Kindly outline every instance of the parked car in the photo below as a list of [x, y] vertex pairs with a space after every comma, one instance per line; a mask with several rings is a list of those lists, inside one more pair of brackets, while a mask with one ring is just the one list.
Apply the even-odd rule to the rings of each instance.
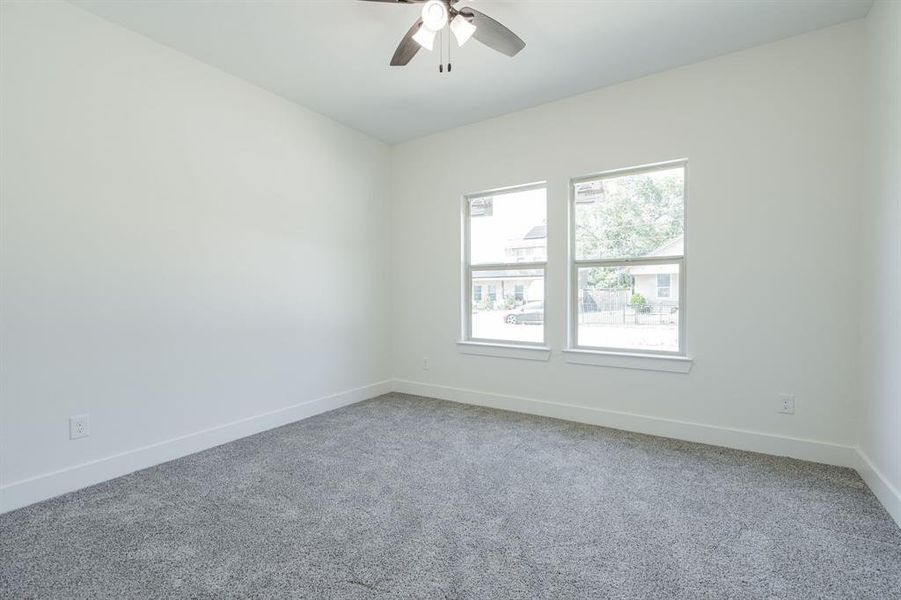
[[537, 302], [529, 302], [524, 304], [516, 310], [507, 314], [503, 320], [508, 324], [543, 323], [543, 301]]

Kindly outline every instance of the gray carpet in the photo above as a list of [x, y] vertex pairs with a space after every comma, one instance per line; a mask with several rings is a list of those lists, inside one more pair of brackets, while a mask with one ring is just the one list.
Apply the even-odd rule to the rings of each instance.
[[273, 430], [0, 516], [0, 595], [4, 598], [280, 598], [901, 598], [901, 532], [852, 470], [394, 394]]

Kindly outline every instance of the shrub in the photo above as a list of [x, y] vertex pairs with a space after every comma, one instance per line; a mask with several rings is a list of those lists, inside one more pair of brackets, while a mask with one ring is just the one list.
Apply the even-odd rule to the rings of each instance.
[[485, 297], [476, 305], [479, 310], [484, 311], [492, 309], [492, 304], [489, 298]]
[[647, 305], [647, 300], [642, 294], [638, 293], [634, 293], [630, 299], [629, 305], [635, 310], [641, 313]]

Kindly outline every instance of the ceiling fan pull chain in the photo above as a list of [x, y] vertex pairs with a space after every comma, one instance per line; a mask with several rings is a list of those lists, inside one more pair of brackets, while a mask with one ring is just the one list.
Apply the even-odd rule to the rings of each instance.
[[438, 33], [439, 51], [440, 55], [439, 62], [439, 73], [443, 73], [444, 64], [443, 57], [443, 41], [444, 43], [443, 29]]
[[451, 37], [452, 36], [448, 35], [448, 53], [447, 72], [450, 73], [452, 69], [451, 60], [451, 48], [452, 44], [451, 41]]

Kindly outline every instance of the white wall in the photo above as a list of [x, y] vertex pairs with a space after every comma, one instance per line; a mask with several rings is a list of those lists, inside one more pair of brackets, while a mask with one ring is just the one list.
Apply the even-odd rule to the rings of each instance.
[[[98, 467], [92, 461], [388, 379], [388, 149], [383, 144], [62, 2], [2, 3], [2, 189], [2, 405], [0, 409], [0, 507], [9, 507], [113, 475], [294, 418], [314, 408], [295, 409], [164, 449], [154, 447]], [[68, 439], [68, 416], [90, 412], [92, 436], [74, 442]], [[376, 386], [337, 399], [356, 399], [384, 388]]]
[[862, 203], [864, 215], [862, 264], [860, 285], [870, 309], [863, 312], [861, 377], [863, 415], [860, 433], [860, 446], [870, 463], [867, 467], [877, 473], [864, 473], [868, 482], [901, 524], [901, 386], [901, 2], [880, 1], [874, 5], [866, 21], [868, 40], [867, 64], [868, 76], [866, 115], [866, 158], [868, 189]]
[[[854, 462], [860, 295], [858, 275], [858, 200], [861, 194], [864, 25], [857, 22], [826, 29], [402, 144], [394, 148], [392, 229], [394, 372], [401, 389], [579, 418], [595, 413], [599, 422], [742, 446], [747, 439], [731, 429], [750, 430], [783, 437], [756, 436], [748, 446], [836, 462]], [[689, 160], [688, 239], [688, 350], [696, 359], [688, 375], [566, 364], [560, 356], [564, 343], [565, 220], [569, 178], [593, 172], [681, 158]], [[548, 363], [459, 354], [460, 206], [462, 194], [547, 179], [549, 187], [549, 250], [547, 338], [554, 352]], [[777, 414], [777, 393], [797, 393], [796, 415]], [[786, 451], [785, 437], [824, 442], [798, 446]], [[708, 435], [696, 423], [730, 429]], [[531, 403], [521, 398], [564, 403], [567, 407]], [[429, 357], [430, 370], [422, 370], [422, 357]]]

